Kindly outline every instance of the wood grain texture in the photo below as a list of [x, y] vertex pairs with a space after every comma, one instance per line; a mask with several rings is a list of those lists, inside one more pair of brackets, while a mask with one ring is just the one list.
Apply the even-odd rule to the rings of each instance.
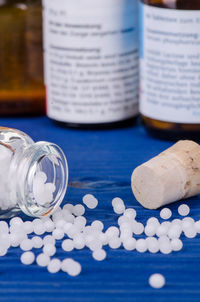
[[[20, 263], [21, 249], [10, 249], [6, 256], [0, 258], [0, 301], [35, 302], [47, 301], [58, 302], [64, 301], [75, 302], [144, 302], [149, 301], [158, 302], [183, 302], [200, 301], [200, 239], [198, 235], [195, 239], [183, 239], [184, 247], [181, 252], [168, 255], [144, 253], [128, 252], [122, 249], [116, 250], [107, 249], [108, 255], [107, 259], [100, 263], [92, 259], [90, 251], [86, 249], [66, 254], [61, 249], [58, 240], [56, 257], [62, 259], [69, 256], [80, 262], [83, 269], [82, 274], [76, 278], [72, 278], [61, 272], [57, 274], [49, 274], [44, 268], [40, 268], [36, 264], [26, 267]], [[84, 131], [59, 128], [55, 126], [47, 118], [1, 119], [0, 126], [7, 126], [19, 129], [30, 135], [35, 141], [44, 140], [56, 143], [63, 149], [68, 159], [69, 167], [70, 184], [64, 202], [80, 202], [83, 195], [87, 193], [94, 193], [99, 199], [98, 209], [86, 211], [86, 216], [90, 222], [95, 219], [100, 219], [104, 221], [106, 227], [117, 223], [117, 217], [112, 211], [111, 202], [112, 198], [118, 196], [123, 198], [127, 206], [134, 207], [137, 211], [138, 220], [144, 223], [151, 216], [159, 217], [159, 211], [146, 210], [139, 205], [133, 196], [130, 185], [131, 174], [134, 168], [172, 145], [172, 143], [151, 138], [145, 132], [141, 126], [126, 129], [103, 131]], [[160, 290], [151, 289], [148, 284], [148, 279], [151, 273], [163, 273], [166, 278], [166, 286]], [[191, 208], [191, 216], [200, 220], [200, 197], [193, 197], [188, 202]], [[180, 203], [169, 205], [173, 212], [173, 218], [178, 218], [177, 209]]]

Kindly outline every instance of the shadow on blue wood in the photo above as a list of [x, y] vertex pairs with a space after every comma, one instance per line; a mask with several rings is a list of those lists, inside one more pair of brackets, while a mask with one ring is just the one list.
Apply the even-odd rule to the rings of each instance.
[[[8, 254], [0, 259], [0, 301], [38, 302], [42, 301], [97, 302], [144, 302], [148, 301], [175, 302], [184, 302], [200, 301], [200, 237], [198, 236], [194, 239], [183, 238], [184, 247], [182, 251], [168, 255], [132, 252], [128, 252], [122, 249], [116, 250], [107, 249], [108, 255], [107, 259], [101, 263], [92, 259], [90, 251], [86, 249], [67, 254], [63, 252], [58, 241], [56, 257], [63, 259], [68, 256], [73, 258], [81, 263], [83, 270], [80, 276], [73, 278], [61, 272], [57, 274], [50, 274], [44, 269], [39, 267], [35, 264], [28, 268], [20, 263], [21, 250], [17, 248], [9, 250]], [[85, 131], [59, 128], [54, 125], [46, 118], [15, 119], [1, 119], [1, 125], [17, 128], [29, 134], [35, 141], [44, 140], [57, 143], [63, 149], [68, 159], [70, 183], [64, 202], [70, 202], [74, 203], [81, 202], [82, 196], [87, 193], [94, 193], [99, 200], [99, 207], [94, 210], [85, 210], [89, 223], [95, 219], [102, 219], [106, 227], [117, 223], [117, 216], [112, 212], [111, 199], [117, 196], [123, 198], [127, 206], [134, 207], [137, 211], [138, 220], [144, 223], [151, 216], [159, 217], [159, 211], [146, 210], [139, 205], [132, 194], [130, 186], [130, 179], [132, 171], [138, 165], [154, 156], [172, 144], [168, 142], [154, 139], [148, 136], [141, 126], [118, 130], [98, 131]], [[148, 279], [151, 273], [163, 273], [166, 278], [166, 286], [160, 290], [153, 290], [148, 284]], [[195, 197], [187, 201], [191, 208], [191, 216], [200, 220], [200, 197]], [[173, 212], [173, 218], [178, 218], [177, 208], [180, 203], [176, 203], [170, 206]]]

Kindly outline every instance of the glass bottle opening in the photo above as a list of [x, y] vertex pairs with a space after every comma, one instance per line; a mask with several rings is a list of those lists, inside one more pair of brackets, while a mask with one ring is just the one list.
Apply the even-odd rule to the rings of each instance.
[[65, 156], [61, 149], [57, 145], [47, 142], [37, 142], [26, 149], [20, 162], [17, 171], [17, 179], [16, 188], [18, 204], [22, 211], [28, 215], [35, 217], [48, 216], [60, 205], [66, 192], [68, 180], [68, 168]]

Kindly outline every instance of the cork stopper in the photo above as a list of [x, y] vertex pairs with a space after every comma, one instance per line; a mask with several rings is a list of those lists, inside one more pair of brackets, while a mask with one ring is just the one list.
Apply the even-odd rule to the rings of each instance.
[[140, 203], [146, 208], [151, 209], [156, 209], [160, 207], [179, 200], [200, 194], [200, 146], [195, 142], [187, 140], [182, 140], [160, 154], [136, 168], [133, 172], [131, 182], [132, 189], [136, 199]]

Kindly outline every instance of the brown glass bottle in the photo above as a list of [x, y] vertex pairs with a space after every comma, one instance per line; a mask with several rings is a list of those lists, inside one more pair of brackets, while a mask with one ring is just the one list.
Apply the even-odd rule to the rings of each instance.
[[[182, 112], [177, 110], [176, 117], [170, 118], [167, 113], [167, 108], [166, 111], [166, 116], [164, 113], [164, 109], [159, 120], [159, 113], [155, 114], [156, 111], [149, 113], [141, 108], [142, 120], [145, 126], [149, 133], [155, 136], [163, 138], [170, 139], [190, 138], [199, 139], [200, 137], [200, 113], [198, 113], [198, 118], [196, 117], [194, 121], [192, 118], [187, 118], [187, 113], [184, 121], [184, 116], [181, 121], [181, 116]], [[181, 15], [177, 15], [179, 19], [183, 16], [189, 20], [193, 13], [194, 13], [194, 19], [191, 18], [192, 23], [188, 22], [189, 31], [191, 26], [198, 28], [200, 25], [200, 0], [144, 0], [140, 3], [146, 7], [153, 7], [161, 9], [167, 11], [168, 17], [172, 19], [175, 15], [175, 12], [181, 13]], [[149, 81], [154, 81], [156, 75], [159, 82], [154, 86], [155, 94], [157, 91], [161, 91], [159, 85], [160, 73], [154, 74], [155, 69], [153, 68], [156, 66], [150, 66], [152, 67], [147, 76]], [[196, 104], [196, 108], [197, 112], [200, 105], [200, 89], [198, 89], [198, 92], [195, 96]], [[200, 79], [200, 56], [196, 57], [196, 66], [199, 66], [199, 71], [197, 70], [195, 82], [197, 78]], [[182, 101], [182, 104], [185, 100], [185, 96], [183, 90], [185, 82], [191, 89], [191, 83], [184, 81], [182, 83], [182, 100], [180, 96], [180, 102]], [[152, 104], [158, 101], [158, 99], [155, 99], [153, 93], [150, 97]], [[160, 52], [162, 54], [166, 52], [167, 46], [163, 45], [163, 47]], [[187, 104], [189, 107], [192, 106], [192, 94], [191, 97], [191, 105], [187, 97]], [[144, 35], [144, 20], [141, 26]], [[177, 26], [177, 31], [180, 35], [181, 28]], [[162, 26], [156, 28], [160, 31], [164, 30]], [[200, 53], [200, 42], [198, 48], [198, 53]], [[187, 62], [189, 67], [191, 67], [191, 62]], [[163, 98], [160, 96], [161, 102], [165, 98], [163, 95]], [[149, 47], [146, 42], [146, 46], [143, 45], [142, 47]], [[143, 88], [141, 79], [141, 92]], [[183, 49], [188, 46], [182, 45]], [[165, 66], [165, 62], [163, 60], [163, 66]], [[177, 77], [174, 77], [174, 81], [176, 81]], [[142, 92], [141, 94], [141, 104], [142, 102]], [[197, 22], [195, 26], [193, 23]], [[173, 83], [173, 76], [171, 80]], [[146, 27], [148, 24], [147, 20]], [[143, 15], [144, 19], [146, 17]], [[170, 96], [168, 94], [167, 98]], [[154, 114], [156, 117], [154, 119]]]
[[4, 0], [0, 2], [0, 116], [11, 115], [43, 114], [45, 111], [45, 96], [43, 80], [43, 62], [42, 39], [42, 8], [40, 0], [24, 0], [20, 1], [14, 0]]

